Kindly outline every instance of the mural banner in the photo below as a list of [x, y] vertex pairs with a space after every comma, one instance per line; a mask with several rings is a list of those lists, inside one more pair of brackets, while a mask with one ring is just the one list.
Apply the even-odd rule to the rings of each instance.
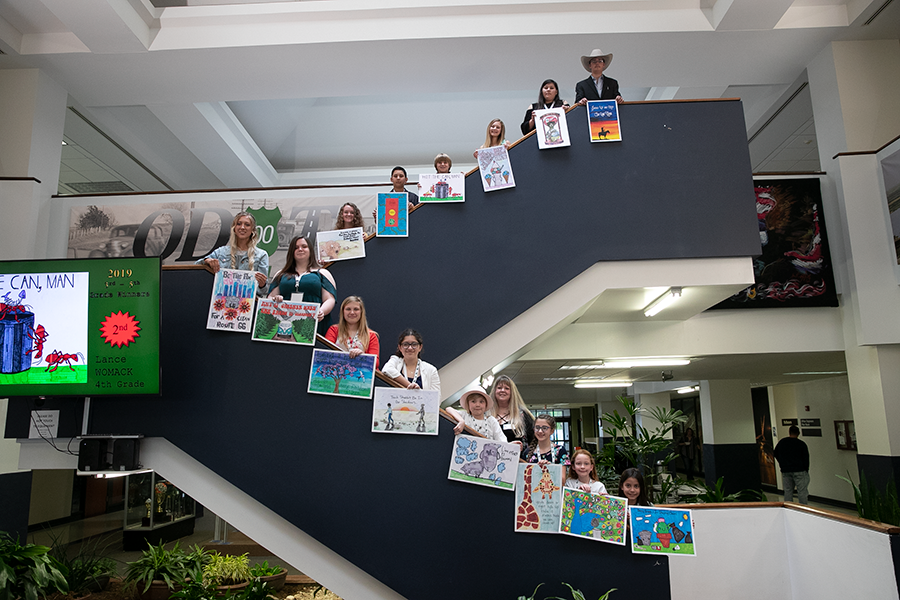
[[449, 479], [498, 488], [510, 491], [514, 491], [520, 450], [517, 444], [493, 442], [484, 438], [460, 434], [455, 437], [454, 449], [450, 462]]
[[258, 285], [254, 271], [246, 271], [227, 269], [219, 269], [214, 278], [207, 324], [207, 329], [212, 329], [245, 333], [251, 333], [252, 313], [255, 296]]
[[274, 342], [299, 345], [314, 346], [317, 324], [316, 317], [321, 304], [289, 301], [276, 302], [268, 299], [258, 299], [256, 307], [251, 339], [255, 341]]
[[434, 390], [422, 390], [402, 389], [390, 387], [377, 387], [374, 392], [372, 432], [404, 434], [433, 435], [438, 435], [438, 423], [440, 403], [439, 392]]
[[515, 531], [533, 533], [558, 533], [561, 507], [562, 490], [565, 479], [565, 466], [556, 464], [547, 464], [543, 465], [519, 463], [516, 484], [516, 504]]
[[669, 508], [636, 506], [629, 507], [632, 553], [660, 554], [696, 556], [694, 537], [692, 515], [690, 510]]

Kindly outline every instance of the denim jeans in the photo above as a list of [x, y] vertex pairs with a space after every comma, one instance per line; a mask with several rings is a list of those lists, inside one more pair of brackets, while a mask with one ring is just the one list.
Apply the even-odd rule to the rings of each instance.
[[808, 471], [800, 471], [798, 472], [782, 472], [782, 478], [784, 493], [784, 502], [793, 502], [793, 490], [796, 485], [800, 504], [808, 504], [808, 486], [810, 478]]

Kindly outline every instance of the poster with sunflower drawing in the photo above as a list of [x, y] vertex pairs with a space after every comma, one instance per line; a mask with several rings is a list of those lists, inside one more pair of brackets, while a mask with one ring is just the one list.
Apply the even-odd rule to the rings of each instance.
[[208, 315], [207, 328], [248, 334], [252, 331], [251, 327], [255, 294], [258, 285], [254, 271], [246, 271], [227, 269], [220, 269], [216, 275], [213, 283], [210, 307]]

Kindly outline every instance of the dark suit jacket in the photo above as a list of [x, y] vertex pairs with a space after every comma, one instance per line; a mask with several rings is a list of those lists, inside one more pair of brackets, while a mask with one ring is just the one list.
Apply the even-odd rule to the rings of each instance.
[[[524, 136], [535, 128], [533, 125], [529, 125], [530, 120], [534, 110], [539, 110], [543, 109], [543, 103], [533, 103], [531, 108], [527, 109], [524, 119], [520, 127]], [[563, 101], [558, 98], [553, 102], [553, 108], [563, 107]]]
[[597, 90], [593, 80], [591, 77], [577, 83], [575, 89], [576, 93], [575, 102], [577, 102], [583, 98], [590, 100], [614, 100], [619, 94], [619, 89], [617, 80], [603, 75], [603, 88], [602, 93], [598, 98]]

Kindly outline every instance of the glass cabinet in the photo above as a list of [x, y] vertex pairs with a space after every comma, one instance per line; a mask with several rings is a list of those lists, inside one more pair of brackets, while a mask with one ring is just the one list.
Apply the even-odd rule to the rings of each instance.
[[142, 550], [146, 548], [146, 543], [156, 544], [160, 541], [170, 541], [193, 533], [195, 514], [195, 503], [193, 499], [157, 473], [151, 472], [129, 474], [126, 478], [126, 501], [124, 523], [124, 544], [126, 550]]

